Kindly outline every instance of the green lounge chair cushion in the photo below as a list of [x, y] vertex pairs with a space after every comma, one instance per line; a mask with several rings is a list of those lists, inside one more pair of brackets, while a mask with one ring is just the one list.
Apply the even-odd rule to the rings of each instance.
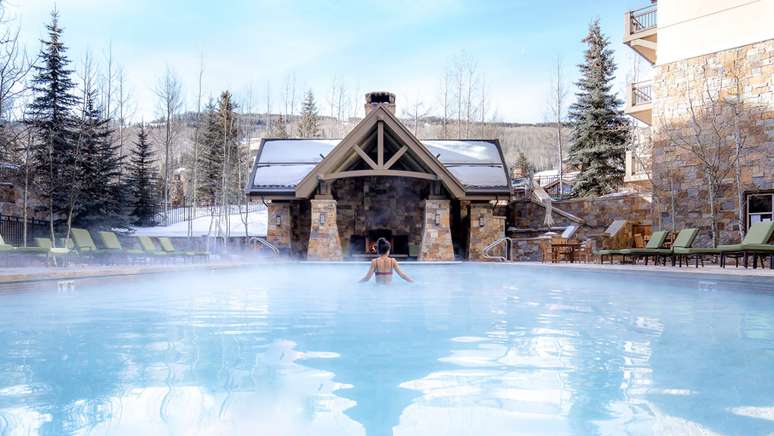
[[83, 229], [75, 228], [71, 228], [71, 236], [75, 246], [78, 251], [84, 253], [100, 253], [97, 247], [88, 231]]
[[598, 255], [608, 255], [619, 254], [618, 252], [621, 250], [609, 249], [602, 249], [597, 252]]
[[137, 238], [139, 242], [141, 247], [145, 254], [155, 256], [165, 256], [168, 254], [159, 250], [153, 242], [151, 238], [147, 236], [138, 236]]
[[718, 248], [704, 247], [688, 248], [682, 247], [675, 247], [673, 250], [675, 254], [686, 255], [712, 254], [720, 254], [721, 251]]
[[618, 250], [619, 254], [626, 254], [645, 255], [668, 254], [672, 253], [671, 249], [660, 248], [656, 249], [640, 248], [634, 248], [630, 249], [626, 249]]
[[751, 225], [741, 245], [756, 244], [767, 244], [771, 238], [772, 234], [774, 231], [774, 221], [767, 222], [758, 222]]
[[774, 244], [742, 244], [743, 249], [744, 251], [759, 252], [774, 252]]
[[695, 240], [698, 234], [698, 228], [687, 228], [680, 231], [673, 244], [673, 248], [690, 248]]
[[107, 231], [100, 231], [97, 233], [105, 248], [105, 249], [113, 251], [123, 251], [123, 248], [117, 236], [113, 232]]
[[171, 254], [181, 255], [188, 256], [209, 256], [209, 252], [184, 251], [178, 251], [174, 246], [170, 238], [166, 237], [159, 237], [158, 240], [161, 247], [164, 252]]
[[657, 249], [662, 248], [669, 231], [657, 231], [652, 233], [651, 237], [645, 247], [647, 249]]

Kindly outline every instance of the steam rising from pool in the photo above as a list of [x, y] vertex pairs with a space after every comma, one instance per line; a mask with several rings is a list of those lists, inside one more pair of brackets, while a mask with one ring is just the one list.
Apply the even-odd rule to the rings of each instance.
[[0, 434], [212, 434], [317, 435], [541, 434], [764, 433], [772, 428], [774, 380], [768, 376], [774, 363], [774, 298], [769, 283], [734, 282], [634, 273], [609, 273], [491, 265], [404, 265], [417, 283], [396, 282], [391, 286], [355, 283], [365, 272], [367, 264], [286, 264], [265, 264], [239, 270], [157, 275], [128, 279], [78, 281], [59, 290], [56, 282], [40, 284], [39, 289], [0, 293]]

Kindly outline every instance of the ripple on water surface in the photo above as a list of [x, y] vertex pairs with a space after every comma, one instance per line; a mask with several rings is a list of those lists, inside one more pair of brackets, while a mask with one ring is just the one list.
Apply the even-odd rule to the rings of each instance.
[[0, 434], [148, 434], [374, 435], [651, 434], [766, 434], [774, 431], [774, 284], [770, 281], [721, 280], [669, 275], [479, 265], [405, 265], [417, 283], [382, 286], [353, 284], [363, 272], [360, 265], [272, 265], [246, 270], [81, 282], [64, 293], [51, 284], [0, 295]]

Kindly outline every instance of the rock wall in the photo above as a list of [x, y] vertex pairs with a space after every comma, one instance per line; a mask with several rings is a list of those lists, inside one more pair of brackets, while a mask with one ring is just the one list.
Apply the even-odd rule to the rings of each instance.
[[[489, 204], [470, 204], [470, 230], [468, 252], [469, 260], [486, 260], [483, 256], [483, 249], [495, 241], [504, 237], [505, 233], [505, 216], [494, 216], [492, 208]], [[504, 250], [493, 250], [492, 255], [502, 255]]]
[[[753, 191], [774, 189], [774, 39], [762, 42], [655, 67], [653, 86], [653, 153], [652, 160], [654, 187], [662, 200], [658, 206], [661, 222], [671, 223], [671, 197], [673, 192], [677, 206], [674, 219], [677, 227], [696, 226], [701, 228], [698, 245], [708, 245], [710, 241], [710, 218], [706, 175], [695, 154], [677, 144], [675, 132], [689, 136], [690, 100], [696, 108], [705, 105], [707, 93], [734, 101], [739, 94], [742, 104], [741, 126], [746, 139], [742, 160], [741, 180], [744, 191]], [[737, 206], [733, 170], [722, 183], [718, 204], [720, 243], [733, 243], [739, 240], [738, 231]], [[727, 147], [734, 147], [730, 140], [724, 153], [731, 154]]]
[[291, 226], [291, 222], [290, 203], [279, 203], [273, 202], [268, 204], [267, 213], [268, 222], [267, 229], [267, 238], [268, 242], [274, 245], [283, 252], [288, 253], [291, 247], [291, 239], [292, 235]]
[[310, 233], [307, 254], [307, 260], [316, 260], [337, 261], [342, 260], [342, 252], [337, 223], [337, 204], [336, 200], [323, 199], [315, 199], [310, 201], [311, 205], [311, 220]]
[[421, 242], [419, 258], [420, 261], [450, 261], [454, 260], [454, 252], [452, 242], [450, 226], [450, 200], [429, 199], [424, 201], [424, 225]]
[[421, 244], [424, 219], [424, 209], [421, 200], [426, 197], [430, 187], [429, 181], [415, 179], [391, 177], [367, 177], [336, 180], [331, 189], [338, 205], [337, 222], [341, 245], [345, 254], [348, 254], [351, 236], [355, 235], [366, 236], [368, 230], [381, 229], [388, 229], [395, 235], [407, 235], [411, 244], [417, 246]]

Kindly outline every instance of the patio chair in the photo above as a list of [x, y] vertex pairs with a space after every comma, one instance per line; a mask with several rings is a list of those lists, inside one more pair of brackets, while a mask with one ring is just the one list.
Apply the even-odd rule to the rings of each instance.
[[47, 263], [57, 266], [59, 258], [63, 261], [63, 265], [66, 264], [69, 257], [72, 253], [72, 249], [65, 247], [54, 247], [50, 238], [39, 237], [41, 238], [35, 238], [36, 245], [46, 251]]
[[169, 255], [179, 256], [184, 258], [195, 258], [202, 257], [206, 261], [209, 257], [209, 253], [205, 251], [206, 252], [186, 251], [180, 251], [176, 249], [172, 241], [169, 237], [158, 237], [159, 244], [161, 248], [161, 250]]
[[129, 260], [136, 259], [144, 256], [143, 250], [132, 248], [125, 249], [115, 233], [111, 231], [99, 231], [97, 234], [104, 248], [103, 250], [112, 254], [124, 256]]
[[704, 257], [708, 255], [716, 256], [720, 253], [716, 248], [694, 247], [692, 246], [699, 232], [697, 228], [688, 228], [680, 231], [673, 245], [673, 267], [676, 262], [681, 268], [684, 260], [687, 266], [691, 259], [695, 260], [696, 267], [698, 268], [700, 262], [704, 267]]
[[150, 237], [146, 236], [136, 236], [141, 248], [145, 255], [154, 258], [167, 258], [171, 257], [166, 253], [158, 248]]
[[618, 250], [614, 250], [611, 256], [619, 255], [623, 257], [630, 256], [635, 258], [635, 260], [641, 257], [645, 259], [645, 263], [647, 266], [649, 257], [654, 257], [655, 264], [659, 264], [659, 260], [663, 260], [663, 264], [666, 265], [666, 258], [671, 256], [672, 252], [671, 248], [662, 248], [670, 231], [658, 231], [653, 232], [645, 248], [630, 248]]
[[72, 228], [70, 232], [70, 236], [74, 244], [74, 248], [81, 254], [86, 255], [90, 255], [107, 254], [107, 252], [99, 249], [96, 245], [90, 234], [87, 230], [78, 228]]
[[725, 261], [726, 257], [730, 257], [734, 258], [738, 268], [740, 256], [744, 261], [744, 267], [747, 268], [749, 255], [753, 255], [754, 268], [757, 268], [757, 260], [761, 258], [761, 265], [763, 265], [763, 260], [766, 256], [770, 257], [771, 268], [774, 269], [774, 244], [768, 243], [774, 232], [774, 221], [760, 222], [752, 224], [741, 244], [727, 245], [721, 245], [716, 248], [720, 253], [720, 261], [721, 267], [725, 267]]

